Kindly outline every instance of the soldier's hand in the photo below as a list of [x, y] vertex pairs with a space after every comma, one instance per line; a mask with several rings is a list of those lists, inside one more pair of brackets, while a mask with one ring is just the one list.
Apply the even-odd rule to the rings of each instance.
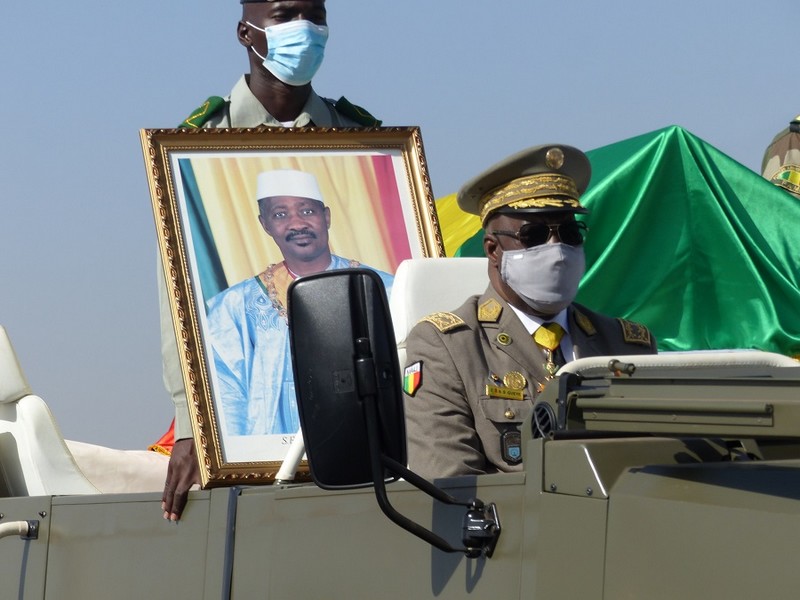
[[187, 502], [189, 490], [196, 484], [200, 483], [199, 467], [195, 452], [194, 441], [191, 437], [175, 441], [168, 465], [167, 477], [162, 498], [163, 517], [174, 522], [179, 520]]

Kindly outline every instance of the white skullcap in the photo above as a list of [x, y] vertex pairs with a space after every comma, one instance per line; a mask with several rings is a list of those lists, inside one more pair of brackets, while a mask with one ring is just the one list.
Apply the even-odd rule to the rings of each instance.
[[263, 172], [258, 175], [257, 184], [257, 200], [270, 197], [285, 196], [307, 198], [324, 202], [316, 179], [313, 174], [297, 170], [284, 169]]

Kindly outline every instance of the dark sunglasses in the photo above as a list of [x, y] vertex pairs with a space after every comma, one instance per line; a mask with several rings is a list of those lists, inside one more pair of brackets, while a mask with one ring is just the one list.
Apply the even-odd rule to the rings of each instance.
[[553, 231], [556, 232], [561, 242], [573, 246], [577, 246], [583, 244], [585, 234], [588, 230], [588, 226], [584, 222], [576, 221], [571, 221], [563, 223], [557, 224], [533, 223], [523, 224], [517, 232], [500, 230], [491, 231], [490, 234], [508, 236], [517, 239], [524, 247], [528, 248], [546, 243]]

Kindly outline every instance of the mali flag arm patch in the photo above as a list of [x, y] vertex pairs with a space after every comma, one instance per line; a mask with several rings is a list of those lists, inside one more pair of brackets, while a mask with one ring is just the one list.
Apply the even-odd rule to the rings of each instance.
[[422, 381], [422, 361], [418, 361], [413, 363], [405, 368], [403, 378], [403, 391], [409, 396], [413, 397], [420, 386]]

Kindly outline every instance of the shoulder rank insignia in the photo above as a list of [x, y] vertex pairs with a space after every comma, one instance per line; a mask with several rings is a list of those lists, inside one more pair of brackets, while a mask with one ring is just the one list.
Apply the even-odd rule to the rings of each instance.
[[211, 96], [198, 108], [191, 113], [185, 120], [178, 125], [179, 128], [200, 128], [221, 108], [225, 105], [225, 99], [218, 96]]
[[590, 319], [584, 314], [577, 310], [575, 310], [574, 315], [576, 322], [583, 331], [587, 336], [591, 336], [596, 334], [596, 330]]
[[352, 103], [343, 96], [333, 104], [336, 110], [354, 121], [365, 127], [379, 127], [383, 122], [377, 119], [363, 108]]
[[447, 332], [460, 326], [467, 324], [461, 318], [453, 313], [447, 312], [437, 312], [424, 317], [421, 321], [430, 323], [442, 333]]
[[480, 322], [497, 322], [499, 319], [503, 309], [502, 305], [494, 298], [490, 298], [478, 307], [477, 317]]
[[419, 388], [422, 382], [422, 361], [417, 361], [406, 367], [404, 371], [403, 382], [403, 391], [408, 395], [413, 397], [416, 392]]
[[625, 342], [647, 346], [651, 346], [651, 337], [648, 328], [638, 323], [619, 318], [617, 319], [622, 327], [623, 337]]

